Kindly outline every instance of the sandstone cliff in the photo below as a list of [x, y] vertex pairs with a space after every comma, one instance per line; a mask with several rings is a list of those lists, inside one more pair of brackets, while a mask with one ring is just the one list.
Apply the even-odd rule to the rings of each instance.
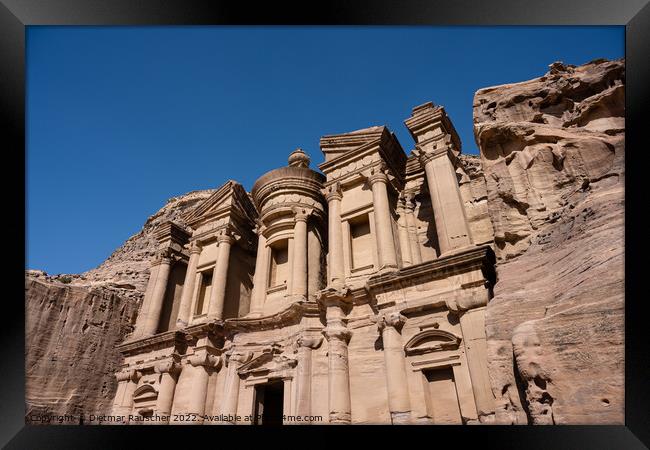
[[[117, 384], [113, 374], [121, 365], [121, 357], [114, 347], [132, 332], [149, 275], [149, 257], [153, 254], [156, 244], [152, 233], [158, 224], [170, 219], [182, 225], [181, 216], [212, 194], [214, 190], [202, 190], [189, 193], [169, 200], [164, 207], [147, 219], [141, 231], [129, 239], [98, 267], [82, 274], [60, 274], [52, 276], [37, 270], [26, 271], [25, 319], [26, 329], [26, 405], [27, 421], [39, 414], [73, 415], [76, 419], [84, 413], [109, 413]], [[31, 423], [40, 423], [35, 419]]]
[[486, 181], [488, 209], [493, 225], [498, 262], [495, 295], [487, 308], [486, 326], [489, 363], [493, 392], [497, 399], [496, 422], [548, 424], [623, 423], [624, 391], [624, 110], [625, 74], [624, 61], [599, 60], [577, 67], [554, 62], [547, 74], [537, 79], [478, 90], [474, 102], [474, 127]]

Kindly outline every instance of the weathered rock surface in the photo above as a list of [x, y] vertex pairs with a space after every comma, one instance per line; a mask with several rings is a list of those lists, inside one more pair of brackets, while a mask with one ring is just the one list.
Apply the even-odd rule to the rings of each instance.
[[488, 208], [488, 198], [486, 182], [479, 156], [460, 154], [459, 159], [460, 163], [457, 172], [459, 179], [459, 186], [465, 209], [467, 219], [469, 223], [473, 240], [475, 244], [492, 244], [494, 239], [494, 232], [490, 218]]
[[45, 282], [31, 277], [26, 280], [26, 364], [26, 410], [28, 422], [39, 423], [36, 415], [71, 415], [77, 418], [84, 414], [96, 414], [107, 413], [110, 409], [117, 384], [113, 374], [119, 367], [121, 360], [119, 352], [114, 348], [133, 328], [138, 306], [135, 300], [120, 297], [114, 290], [100, 287], [69, 286], [58, 282]]
[[498, 280], [494, 289], [495, 296], [487, 306], [486, 326], [489, 366], [493, 392], [497, 399], [496, 423], [545, 424], [624, 423], [624, 237], [624, 61], [598, 60], [579, 67], [554, 63], [543, 77], [524, 82], [482, 89], [476, 93], [474, 104], [475, 133], [487, 184], [487, 203], [495, 234]]
[[72, 415], [109, 413], [117, 384], [114, 375], [122, 362], [120, 354], [113, 347], [132, 332], [149, 276], [149, 259], [157, 245], [152, 233], [158, 224], [171, 219], [183, 226], [182, 216], [212, 194], [213, 190], [191, 192], [169, 200], [164, 207], [147, 219], [141, 231], [129, 239], [98, 267], [82, 274], [60, 274], [51, 276], [40, 270], [26, 270], [26, 420], [37, 415]]

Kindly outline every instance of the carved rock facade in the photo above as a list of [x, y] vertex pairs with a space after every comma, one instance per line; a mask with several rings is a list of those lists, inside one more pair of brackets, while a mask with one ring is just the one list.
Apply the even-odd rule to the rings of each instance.
[[112, 413], [160, 423], [459, 423], [477, 423], [494, 416], [495, 404], [488, 375], [484, 316], [494, 280], [491, 228], [486, 208], [487, 196], [472, 159], [460, 156], [460, 141], [443, 108], [429, 103], [417, 107], [405, 122], [417, 145], [408, 157], [393, 134], [383, 125], [320, 139], [325, 160], [319, 173], [309, 168], [309, 157], [299, 149], [290, 154], [288, 165], [260, 176], [249, 195], [237, 182], [229, 181], [182, 218], [186, 228], [168, 220], [154, 231], [159, 247], [151, 262], [150, 277], [133, 335], [117, 347], [124, 356], [124, 365], [116, 374], [118, 386]]

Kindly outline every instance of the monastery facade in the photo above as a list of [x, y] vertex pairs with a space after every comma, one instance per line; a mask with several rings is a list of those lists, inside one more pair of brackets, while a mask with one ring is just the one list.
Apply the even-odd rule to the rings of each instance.
[[468, 221], [457, 174], [461, 142], [443, 108], [428, 102], [415, 108], [405, 123], [416, 143], [409, 157], [393, 134], [384, 125], [321, 138], [320, 145], [325, 158], [318, 172], [309, 168], [310, 159], [300, 148], [289, 155], [288, 165], [260, 176], [249, 195], [239, 183], [230, 180], [183, 219], [187, 228], [169, 221], [156, 230], [159, 249], [151, 264], [151, 275], [133, 334], [118, 347], [124, 358], [112, 413], [139, 422], [204, 424], [391, 423], [457, 424], [486, 422], [495, 409], [487, 368], [484, 316], [494, 280], [494, 255], [489, 242]]

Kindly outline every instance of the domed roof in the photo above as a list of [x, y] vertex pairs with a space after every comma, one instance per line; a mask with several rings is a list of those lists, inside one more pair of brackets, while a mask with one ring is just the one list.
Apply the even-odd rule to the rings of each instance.
[[294, 187], [298, 190], [304, 190], [305, 188], [315, 191], [319, 191], [326, 179], [324, 175], [309, 168], [310, 158], [302, 149], [297, 149], [289, 155], [288, 162], [288, 166], [275, 169], [266, 173], [256, 180], [253, 186], [251, 193], [256, 204], [259, 208], [263, 189], [271, 184], [277, 184], [279, 188], [290, 189]]

